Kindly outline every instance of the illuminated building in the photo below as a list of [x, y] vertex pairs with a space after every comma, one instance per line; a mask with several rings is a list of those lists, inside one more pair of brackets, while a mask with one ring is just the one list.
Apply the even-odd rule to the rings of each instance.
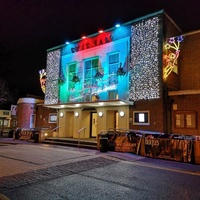
[[181, 53], [180, 48], [184, 39], [181, 34], [181, 30], [163, 10], [151, 14], [114, 27], [107, 30], [102, 30], [95, 34], [86, 36], [74, 41], [67, 42], [64, 44], [47, 50], [46, 83], [44, 106], [51, 108], [58, 109], [58, 114], [59, 137], [66, 137], [79, 138], [77, 132], [83, 128], [85, 136], [81, 133], [81, 137], [91, 138], [89, 137], [96, 137], [99, 132], [113, 128], [117, 128], [154, 131], [154, 132], [171, 133], [171, 122], [172, 120], [170, 99], [168, 95], [169, 91], [179, 89], [178, 83], [179, 81], [178, 57]]

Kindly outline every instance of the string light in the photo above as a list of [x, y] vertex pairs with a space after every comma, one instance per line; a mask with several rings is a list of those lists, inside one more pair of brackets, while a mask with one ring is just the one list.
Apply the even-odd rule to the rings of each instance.
[[130, 82], [129, 99], [134, 100], [151, 99], [160, 98], [159, 69], [159, 64], [158, 60], [159, 60], [158, 54], [159, 50], [158, 41], [159, 40], [158, 36], [158, 32], [159, 26], [158, 27], [159, 20], [158, 16], [153, 18], [139, 22], [140, 23], [134, 24], [131, 28], [131, 61], [130, 78]]
[[46, 78], [46, 88], [45, 99], [44, 104], [57, 104], [58, 102], [59, 97], [58, 96], [59, 91], [58, 88], [58, 82], [60, 67], [60, 60], [61, 54], [60, 49], [58, 50], [52, 51], [47, 53], [47, 57]]

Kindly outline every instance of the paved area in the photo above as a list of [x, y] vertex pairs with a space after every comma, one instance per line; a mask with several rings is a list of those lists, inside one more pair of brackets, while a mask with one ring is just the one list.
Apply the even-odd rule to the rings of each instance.
[[[0, 138], [0, 193], [6, 194], [8, 191], [20, 188], [23, 186], [30, 186], [36, 184], [42, 184], [43, 182], [57, 179], [86, 172], [91, 170], [100, 169], [101, 167], [112, 166], [112, 164], [121, 163], [131, 163], [139, 167], [146, 167], [154, 169], [156, 168], [171, 172], [176, 172], [191, 175], [200, 176], [200, 165], [197, 165], [186, 163], [149, 158], [129, 153], [111, 152], [107, 152], [103, 153], [96, 150], [87, 149], [63, 146], [44, 144], [24, 141], [14, 140], [11, 138]], [[0, 199], [7, 199], [0, 194]]]

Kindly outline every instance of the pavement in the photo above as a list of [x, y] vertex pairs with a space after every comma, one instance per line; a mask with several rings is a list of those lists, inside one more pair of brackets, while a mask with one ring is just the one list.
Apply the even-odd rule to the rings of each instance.
[[[70, 157], [70, 155], [82, 155], [77, 157], [79, 160], [81, 156], [83, 159], [99, 156], [109, 157], [110, 158], [122, 160], [122, 161], [137, 162], [156, 165], [169, 167], [172, 168], [176, 168], [196, 172], [200, 172], [200, 165], [191, 163], [186, 163], [168, 160], [159, 159], [147, 157], [142, 156], [131, 153], [115, 152], [113, 151], [101, 152], [98, 150], [89, 149], [74, 147], [55, 145], [50, 144], [36, 143], [32, 140], [27, 141], [21, 140], [13, 140], [13, 138], [0, 138], [0, 146], [6, 146], [5, 150], [10, 152], [10, 156], [12, 155], [13, 159], [16, 155], [17, 157], [16, 152], [19, 150], [20, 158], [24, 159], [29, 163], [33, 162], [34, 164], [41, 165], [45, 165], [45, 161], [49, 165], [54, 163], [58, 164], [63, 162], [68, 161], [73, 158], [74, 161], [74, 156]], [[29, 149], [30, 155], [25, 153], [27, 148]], [[0, 154], [1, 159], [3, 149], [1, 147]], [[70, 152], [70, 154], [66, 154], [66, 150]], [[9, 152], [6, 152], [7, 157]], [[58, 159], [58, 155], [59, 153], [59, 161]], [[33, 152], [33, 154], [30, 153]], [[1, 170], [0, 173], [1, 175]]]
[[0, 138], [0, 196], [0, 200], [7, 200], [7, 197], [1, 194], [4, 190], [29, 184], [46, 179], [58, 177], [66, 173], [74, 173], [74, 171], [87, 170], [88, 168], [93, 168], [104, 165], [108, 165], [117, 162], [131, 162], [137, 165], [145, 166], [168, 170], [168, 169], [181, 172], [193, 174], [200, 176], [200, 165], [178, 162], [174, 161], [151, 158], [133, 154], [132, 153], [112, 152], [111, 151], [105, 152], [101, 152], [98, 150], [89, 149], [74, 147], [62, 146], [49, 144], [35, 143], [33, 141], [13, 140], [13, 138]]

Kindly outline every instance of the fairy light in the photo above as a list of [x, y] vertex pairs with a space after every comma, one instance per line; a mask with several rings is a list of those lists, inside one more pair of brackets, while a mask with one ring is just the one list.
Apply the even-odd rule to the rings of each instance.
[[58, 83], [59, 74], [60, 68], [60, 59], [61, 53], [59, 48], [58, 50], [52, 51], [47, 53], [47, 59], [46, 76], [46, 87], [45, 100], [44, 104], [54, 104], [58, 103], [59, 96]]
[[135, 24], [131, 28], [131, 61], [130, 78], [130, 82], [129, 99], [134, 100], [151, 99], [160, 98], [159, 69], [159, 48], [158, 41], [159, 17], [154, 17], [149, 19], [141, 21]]

